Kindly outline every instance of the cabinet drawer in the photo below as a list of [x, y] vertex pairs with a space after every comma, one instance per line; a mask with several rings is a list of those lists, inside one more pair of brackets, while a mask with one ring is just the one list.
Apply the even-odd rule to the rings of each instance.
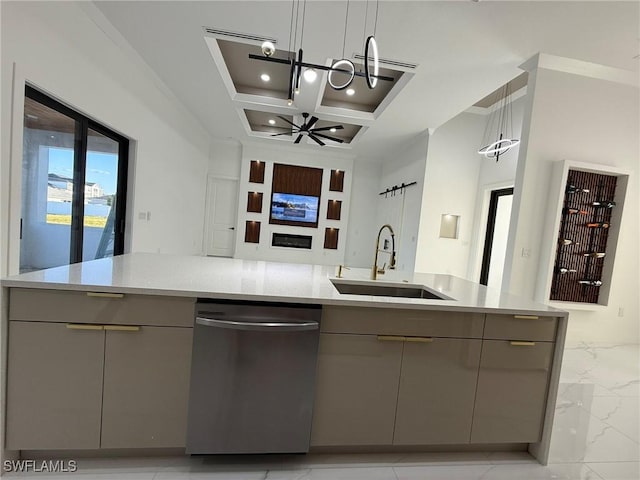
[[526, 342], [491, 340], [483, 341], [472, 428], [471, 443], [529, 443], [539, 441], [545, 409], [548, 383], [554, 348], [554, 344], [549, 342]]
[[521, 340], [542, 341], [555, 341], [557, 319], [554, 317], [542, 317], [523, 315], [511, 315], [487, 314], [485, 323], [484, 336], [485, 339]]
[[71, 323], [126, 324], [158, 326], [193, 326], [195, 299], [190, 298], [155, 296], [151, 295], [111, 294], [104, 296], [90, 292], [12, 288], [10, 291], [9, 320], [60, 322]]
[[445, 337], [478, 338], [482, 337], [484, 314], [463, 312], [450, 312], [419, 310], [324, 306], [320, 331], [328, 333], [344, 333], [386, 335], [426, 336]]

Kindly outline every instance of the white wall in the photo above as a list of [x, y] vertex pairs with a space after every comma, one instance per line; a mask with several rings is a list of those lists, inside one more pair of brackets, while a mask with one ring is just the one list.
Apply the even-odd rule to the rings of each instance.
[[[243, 144], [241, 169], [239, 186], [236, 245], [235, 257], [247, 259], [331, 265], [344, 264], [345, 246], [348, 232], [353, 161], [353, 156], [324, 150], [308, 149], [303, 146], [289, 146], [275, 147], [259, 143], [247, 143]], [[273, 163], [297, 165], [323, 169], [322, 190], [319, 206], [319, 216], [318, 227], [314, 228], [269, 224], [269, 219]], [[311, 250], [271, 246], [272, 232], [300, 235], [309, 235], [313, 237]], [[251, 160], [258, 160], [266, 163], [264, 184], [249, 183], [249, 169]], [[245, 221], [261, 221], [260, 240], [258, 244], [244, 242]], [[262, 213], [246, 213], [247, 192], [263, 192], [263, 206]], [[331, 169], [339, 169], [345, 171], [343, 192], [328, 192]], [[327, 203], [329, 199], [342, 200], [341, 220], [326, 220]], [[324, 249], [324, 236], [326, 227], [339, 229], [337, 249]]]
[[227, 178], [240, 179], [242, 156], [242, 143], [237, 140], [229, 139], [225, 140], [221, 139], [213, 139], [211, 143], [208, 171], [209, 175]]
[[[462, 113], [438, 128], [431, 134], [425, 172], [416, 261], [416, 271], [440, 273], [445, 273], [461, 277], [466, 277], [471, 242], [475, 236], [472, 228], [474, 224], [476, 195], [480, 170], [483, 160], [477, 153], [484, 129], [486, 117], [470, 113]], [[458, 230], [459, 234], [458, 239], [439, 238], [441, 215], [448, 214], [460, 216]]]
[[346, 266], [366, 268], [372, 266], [374, 254], [374, 244], [379, 226], [377, 216], [379, 210], [375, 207], [379, 202], [379, 197], [382, 167], [379, 159], [358, 157], [354, 160], [351, 190], [351, 208], [349, 214], [349, 226], [347, 234], [345, 250], [345, 262]]
[[[418, 243], [418, 232], [421, 216], [421, 212], [425, 173], [425, 166], [427, 159], [427, 151], [430, 146], [430, 138], [428, 132], [424, 131], [407, 143], [404, 150], [397, 152], [393, 158], [384, 158], [382, 164], [382, 173], [380, 179], [380, 193], [403, 183], [408, 184], [417, 181], [416, 185], [406, 188], [402, 194], [399, 190], [393, 195], [379, 196], [377, 202], [377, 219], [375, 233], [376, 237], [379, 228], [384, 224], [390, 224], [396, 233], [397, 270], [411, 272], [415, 270], [416, 260], [416, 250]], [[379, 263], [380, 267], [387, 259], [381, 257]]]
[[[638, 274], [639, 260], [638, 242], [639, 234], [638, 204], [639, 142], [639, 94], [636, 86], [606, 80], [607, 68], [592, 69], [590, 64], [584, 64], [581, 75], [560, 71], [565, 65], [575, 65], [576, 61], [552, 57], [554, 69], [543, 67], [550, 63], [542, 56], [543, 66], [532, 64], [529, 77], [529, 95], [518, 168], [512, 220], [516, 227], [510, 236], [504, 285], [512, 292], [532, 299], [538, 275], [546, 273], [546, 265], [540, 265], [541, 249], [555, 248], [555, 245], [541, 245], [542, 227], [548, 212], [557, 210], [560, 205], [547, 205], [553, 164], [564, 159], [588, 163], [610, 165], [630, 172], [625, 211], [622, 215], [619, 240], [614, 267], [608, 307], [597, 307], [592, 311], [575, 310], [570, 312], [568, 342], [639, 342]], [[527, 259], [521, 256], [522, 249], [531, 250]], [[623, 317], [618, 316], [619, 308], [623, 309]]]
[[[20, 203], [21, 132], [24, 84], [29, 83], [133, 140], [128, 197], [127, 228], [128, 233], [127, 244], [131, 251], [196, 254], [201, 252], [205, 198], [206, 173], [209, 153], [210, 137], [188, 112], [182, 107], [141, 60], [127, 50], [117, 31], [104, 21], [93, 5], [80, 2], [2, 2], [2, 138], [3, 144], [2, 163], [5, 168], [11, 161], [11, 190], [10, 271], [17, 271], [18, 234]], [[13, 126], [12, 151], [5, 148], [12, 132], [9, 125]], [[139, 212], [150, 212], [150, 220], [139, 220]]]

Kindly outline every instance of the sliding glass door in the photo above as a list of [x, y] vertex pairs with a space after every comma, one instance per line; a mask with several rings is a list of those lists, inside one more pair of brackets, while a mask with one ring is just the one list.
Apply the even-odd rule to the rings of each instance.
[[24, 121], [20, 271], [25, 272], [120, 254], [124, 248], [124, 227], [128, 140], [30, 87], [26, 87]]

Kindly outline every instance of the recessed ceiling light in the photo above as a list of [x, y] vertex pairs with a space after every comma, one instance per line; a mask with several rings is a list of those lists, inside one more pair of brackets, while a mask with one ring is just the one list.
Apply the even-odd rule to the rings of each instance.
[[266, 82], [270, 81], [270, 76], [268, 74], [264, 73], [260, 75], [260, 77], [262, 81]]
[[337, 131], [336, 128], [331, 128], [330, 131], [331, 133], [335, 133]]
[[268, 122], [271, 125], [275, 125], [276, 121], [273, 119], [269, 119]]
[[350, 96], [353, 96], [355, 94], [355, 90], [352, 88], [350, 88], [346, 90], [346, 94]]

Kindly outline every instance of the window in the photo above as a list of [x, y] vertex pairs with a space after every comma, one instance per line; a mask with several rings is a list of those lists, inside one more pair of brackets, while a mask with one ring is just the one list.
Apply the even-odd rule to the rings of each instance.
[[22, 199], [20, 271], [24, 272], [111, 256], [123, 253], [128, 153], [129, 140], [27, 85], [25, 91], [23, 156], [22, 171]]

